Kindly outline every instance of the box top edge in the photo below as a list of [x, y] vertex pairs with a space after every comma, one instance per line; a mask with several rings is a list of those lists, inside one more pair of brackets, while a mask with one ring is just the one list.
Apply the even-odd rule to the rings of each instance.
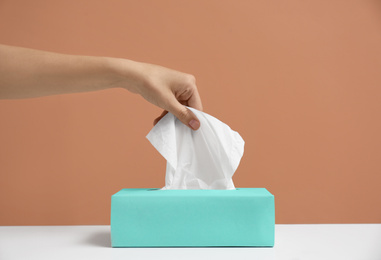
[[140, 195], [144, 194], [147, 195], [151, 193], [157, 195], [166, 195], [170, 194], [183, 195], [226, 195], [230, 194], [239, 195], [243, 195], [254, 194], [258, 196], [274, 196], [265, 188], [238, 188], [234, 190], [162, 190], [158, 188], [125, 188], [112, 195], [113, 196], [136, 195]]

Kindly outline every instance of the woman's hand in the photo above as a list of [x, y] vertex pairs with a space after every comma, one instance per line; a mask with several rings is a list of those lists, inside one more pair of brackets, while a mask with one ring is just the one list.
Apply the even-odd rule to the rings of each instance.
[[164, 111], [159, 117], [154, 120], [155, 125], [168, 111], [175, 115], [181, 122], [195, 130], [199, 129], [200, 123], [196, 116], [188, 109], [184, 106], [192, 107], [198, 110], [202, 110], [202, 104], [195, 82], [195, 76], [156, 65], [133, 62], [133, 69], [128, 71], [133, 71], [134, 76], [129, 75], [128, 79], [133, 79], [133, 82], [129, 81], [126, 88], [131, 91], [139, 94], [148, 101], [153, 104], [164, 109]]

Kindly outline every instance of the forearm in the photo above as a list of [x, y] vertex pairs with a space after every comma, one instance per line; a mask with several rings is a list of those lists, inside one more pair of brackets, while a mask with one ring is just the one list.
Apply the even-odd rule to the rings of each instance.
[[134, 79], [133, 61], [113, 58], [67, 55], [16, 47], [0, 45], [0, 99], [10, 99], [25, 98], [68, 93], [72, 93], [92, 91], [122, 86], [125, 87], [129, 85], [126, 81], [126, 74], [131, 73], [130, 78]]

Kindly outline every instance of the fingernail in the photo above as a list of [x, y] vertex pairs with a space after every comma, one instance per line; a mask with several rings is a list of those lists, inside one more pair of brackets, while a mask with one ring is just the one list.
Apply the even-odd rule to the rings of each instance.
[[193, 130], [197, 130], [200, 126], [200, 122], [199, 122], [196, 120], [192, 119], [189, 123], [189, 125]]

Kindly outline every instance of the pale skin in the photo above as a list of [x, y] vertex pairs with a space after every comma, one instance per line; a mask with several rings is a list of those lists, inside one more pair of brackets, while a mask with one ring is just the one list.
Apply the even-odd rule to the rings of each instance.
[[123, 88], [133, 93], [139, 94], [148, 101], [164, 110], [162, 114], [153, 121], [155, 125], [168, 111], [173, 114], [183, 123], [195, 131], [200, 127], [200, 123], [196, 116], [184, 106], [188, 106], [202, 111], [202, 103], [196, 85], [194, 76], [160, 66], [119, 58], [84, 56], [61, 54], [25, 48], [9, 46], [0, 44], [0, 99], [21, 99], [69, 93], [75, 93], [114, 88]]

